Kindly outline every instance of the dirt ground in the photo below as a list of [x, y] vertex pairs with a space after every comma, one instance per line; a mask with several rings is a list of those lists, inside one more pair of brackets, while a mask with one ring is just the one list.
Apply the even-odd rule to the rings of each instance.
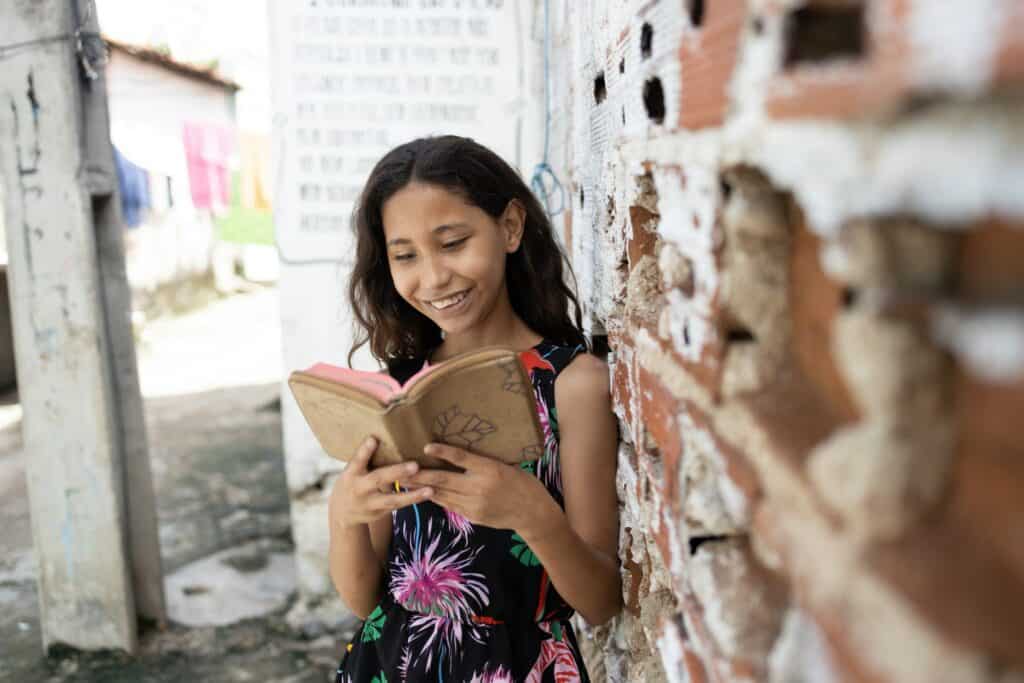
[[[219, 298], [204, 295], [202, 308], [153, 320], [139, 330], [138, 352], [158, 510], [164, 570], [167, 575], [216, 553], [244, 546], [247, 554], [234, 563], [239, 571], [252, 571], [266, 565], [268, 556], [292, 551], [280, 425], [281, 352], [276, 288], [254, 286], [247, 292]], [[299, 613], [295, 592], [282, 596], [281, 605], [268, 614], [229, 625], [189, 627], [173, 623], [162, 630], [148, 624], [141, 633], [141, 653], [133, 658], [117, 652], [83, 653], [58, 646], [46, 656], [42, 653], [21, 432], [21, 411], [15, 392], [0, 398], [0, 517], [5, 527], [0, 539], [0, 680], [23, 682], [247, 681], [309, 683], [331, 680], [339, 655], [354, 626], [352, 620], [323, 619]]]

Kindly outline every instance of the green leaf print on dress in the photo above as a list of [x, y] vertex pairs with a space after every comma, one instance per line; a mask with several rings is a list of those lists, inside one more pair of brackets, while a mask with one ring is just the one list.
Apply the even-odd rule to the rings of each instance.
[[372, 683], [389, 683], [383, 671], [382, 671], [370, 681]]
[[519, 560], [524, 566], [537, 566], [540, 564], [539, 560], [528, 546], [523, 538], [517, 534], [513, 534], [512, 539], [514, 543], [510, 550], [511, 554]]
[[386, 621], [386, 617], [379, 604], [368, 617], [363, 627], [362, 642], [371, 642], [380, 638]]

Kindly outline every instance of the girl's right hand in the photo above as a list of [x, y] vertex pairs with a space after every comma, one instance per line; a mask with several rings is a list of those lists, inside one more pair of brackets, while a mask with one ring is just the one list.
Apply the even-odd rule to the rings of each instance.
[[433, 492], [430, 487], [419, 488], [413, 491], [397, 492], [394, 486], [396, 480], [400, 485], [419, 471], [418, 463], [410, 462], [387, 466], [370, 471], [369, 462], [377, 447], [377, 440], [370, 436], [362, 444], [356, 454], [335, 481], [330, 496], [329, 505], [333, 522], [343, 527], [349, 527], [372, 522], [397, 509], [427, 500]]

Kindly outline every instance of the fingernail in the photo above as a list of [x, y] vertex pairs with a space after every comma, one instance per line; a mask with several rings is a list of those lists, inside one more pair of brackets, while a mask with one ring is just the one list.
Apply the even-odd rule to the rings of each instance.
[[415, 474], [418, 468], [417, 463], [410, 463], [406, 465], [405, 470], [410, 474]]
[[435, 448], [433, 444], [429, 444], [425, 446], [424, 447], [424, 453], [429, 455], [433, 452]]
[[432, 496], [433, 492], [431, 488], [425, 488], [420, 491], [422, 492], [421, 493], [422, 497], [426, 498]]

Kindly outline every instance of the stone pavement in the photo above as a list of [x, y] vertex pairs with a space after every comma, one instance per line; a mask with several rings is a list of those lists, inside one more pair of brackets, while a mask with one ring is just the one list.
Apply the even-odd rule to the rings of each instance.
[[133, 659], [119, 653], [80, 653], [59, 647], [45, 658], [41, 651], [30, 525], [20, 429], [21, 413], [16, 394], [0, 397], [0, 515], [5, 531], [0, 536], [0, 682], [243, 681], [310, 683], [329, 680], [353, 625], [332, 601], [312, 611], [297, 603], [280, 428], [280, 329], [276, 288], [254, 288], [249, 292], [220, 299], [189, 313], [154, 321], [143, 327], [138, 344], [140, 374], [145, 402], [171, 623], [164, 630], [148, 624], [142, 634], [140, 655]]

